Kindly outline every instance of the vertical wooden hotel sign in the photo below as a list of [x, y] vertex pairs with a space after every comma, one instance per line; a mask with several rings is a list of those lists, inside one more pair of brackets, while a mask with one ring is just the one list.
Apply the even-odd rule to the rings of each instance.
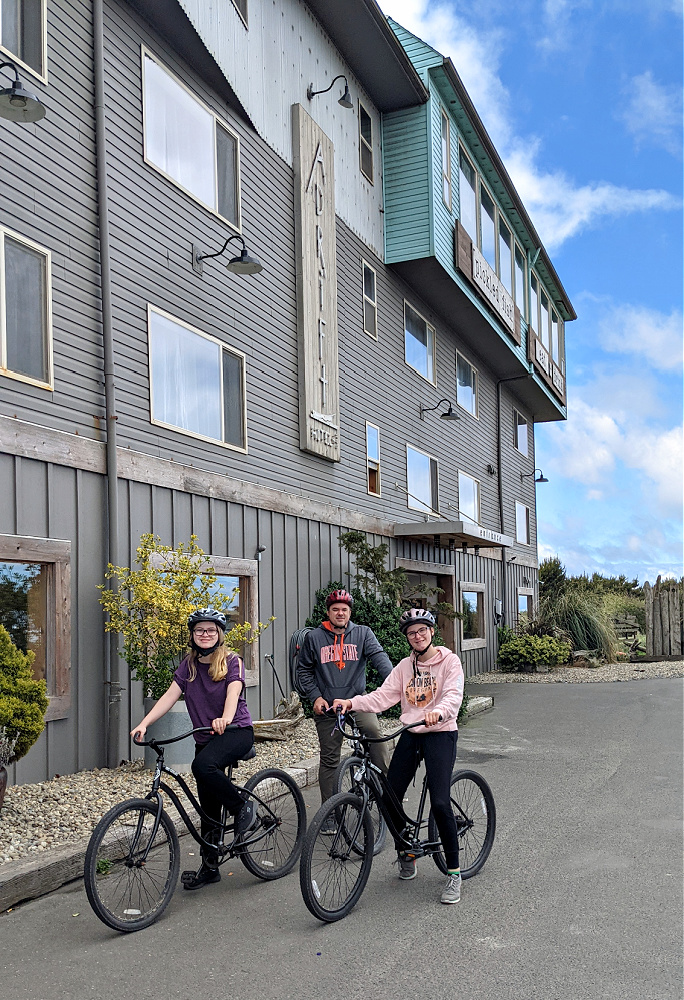
[[334, 144], [301, 106], [297, 103], [293, 108], [293, 156], [295, 175], [296, 259], [299, 364], [300, 449], [333, 461], [340, 461], [339, 369], [338, 350], [334, 181]]

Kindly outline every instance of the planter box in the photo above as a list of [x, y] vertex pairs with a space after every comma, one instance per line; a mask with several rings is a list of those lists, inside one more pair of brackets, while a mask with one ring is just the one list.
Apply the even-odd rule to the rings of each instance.
[[[174, 737], [188, 731], [193, 727], [184, 700], [179, 700], [170, 710], [167, 714], [149, 727], [146, 734], [147, 738], [166, 739]], [[195, 754], [195, 743], [193, 737], [165, 747], [165, 763], [176, 770], [185, 771], [189, 770]], [[150, 770], [154, 769], [156, 762], [156, 753], [149, 747], [145, 747], [145, 764]], [[155, 703], [155, 699], [145, 699], [145, 713], [149, 712]]]

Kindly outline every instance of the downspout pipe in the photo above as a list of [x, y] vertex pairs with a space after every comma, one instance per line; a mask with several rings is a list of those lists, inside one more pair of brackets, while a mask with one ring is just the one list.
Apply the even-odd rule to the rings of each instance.
[[[107, 516], [107, 562], [119, 565], [118, 508], [118, 484], [116, 410], [112, 308], [110, 239], [108, 204], [108, 186], [106, 145], [104, 23], [103, 0], [93, 0], [93, 32], [97, 190], [100, 258], [101, 303], [105, 396], [106, 436]], [[107, 693], [106, 744], [106, 758], [109, 767], [115, 767], [119, 760], [119, 734], [121, 691], [117, 633], [107, 633], [105, 689]], [[116, 580], [110, 580], [107, 585], [113, 590], [117, 588]]]
[[[501, 535], [505, 535], [504, 514], [503, 480], [502, 469], [502, 437], [501, 414], [501, 385], [505, 383], [532, 378], [532, 373], [528, 372], [522, 375], [499, 379], [496, 385], [496, 410], [497, 432], [497, 456], [499, 519]], [[506, 547], [502, 547], [502, 625], [506, 626], [507, 612], [507, 572]]]

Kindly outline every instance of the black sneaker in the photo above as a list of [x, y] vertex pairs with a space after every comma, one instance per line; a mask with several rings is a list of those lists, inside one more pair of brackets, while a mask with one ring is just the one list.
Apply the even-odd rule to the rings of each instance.
[[181, 879], [184, 889], [189, 890], [197, 889], [207, 884], [216, 883], [221, 880], [221, 875], [217, 868], [211, 868], [203, 862], [197, 871], [190, 870], [182, 872]]
[[235, 833], [243, 836], [251, 831], [256, 825], [257, 818], [256, 815], [255, 802], [250, 799], [245, 802], [240, 811], [237, 815], [235, 821]]

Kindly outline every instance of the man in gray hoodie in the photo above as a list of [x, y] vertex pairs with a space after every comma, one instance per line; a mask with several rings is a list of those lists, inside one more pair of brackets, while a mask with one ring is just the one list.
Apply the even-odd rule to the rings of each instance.
[[[306, 635], [299, 656], [297, 671], [297, 685], [312, 702], [320, 749], [319, 783], [322, 802], [334, 794], [334, 776], [340, 762], [342, 735], [335, 727], [333, 717], [327, 713], [335, 698], [351, 698], [366, 692], [366, 663], [370, 661], [383, 681], [392, 670], [391, 662], [371, 628], [350, 622], [354, 598], [345, 590], [335, 590], [325, 599], [329, 618]], [[382, 736], [375, 713], [357, 712], [355, 716], [360, 729], [366, 735], [373, 737]], [[386, 773], [389, 761], [388, 744], [376, 744], [371, 746], [371, 756], [374, 763]]]

